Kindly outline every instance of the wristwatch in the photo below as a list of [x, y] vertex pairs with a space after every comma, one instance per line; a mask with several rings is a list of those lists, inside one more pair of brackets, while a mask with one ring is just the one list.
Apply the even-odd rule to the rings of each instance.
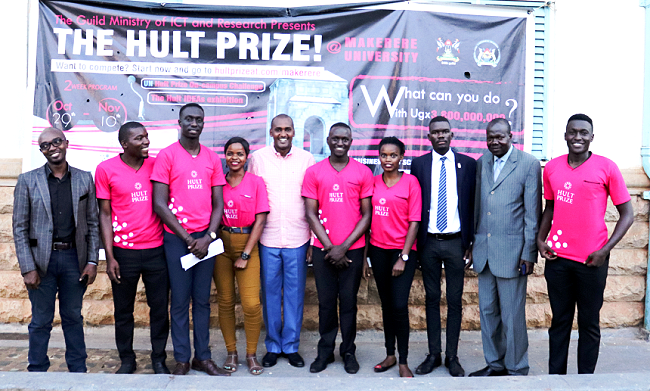
[[249, 260], [250, 258], [250, 254], [246, 253], [247, 252], [242, 252], [241, 254], [241, 258], [244, 260]]
[[212, 240], [216, 240], [217, 238], [217, 234], [215, 232], [209, 231], [208, 233]]
[[402, 259], [405, 263], [406, 262], [409, 260], [409, 256], [405, 254], [401, 254], [401, 252], [398, 257]]

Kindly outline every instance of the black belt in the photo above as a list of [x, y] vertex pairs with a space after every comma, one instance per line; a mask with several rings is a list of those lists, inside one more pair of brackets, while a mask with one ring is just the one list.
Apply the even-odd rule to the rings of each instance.
[[244, 227], [234, 227], [222, 226], [221, 229], [228, 232], [232, 234], [233, 233], [250, 234], [252, 231], [252, 226]]
[[52, 245], [52, 250], [56, 251], [57, 250], [66, 250], [74, 248], [74, 243], [72, 242], [53, 242]]
[[454, 233], [428, 233], [428, 236], [433, 238], [436, 240], [449, 240], [461, 237], [461, 231]]

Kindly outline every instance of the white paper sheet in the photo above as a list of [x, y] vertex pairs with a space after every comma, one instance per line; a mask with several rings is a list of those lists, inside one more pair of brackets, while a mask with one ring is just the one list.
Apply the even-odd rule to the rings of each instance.
[[198, 263], [202, 261], [210, 258], [220, 254], [224, 252], [224, 248], [223, 243], [221, 239], [217, 239], [210, 244], [208, 250], [207, 256], [202, 259], [197, 258], [196, 256], [191, 253], [180, 258], [182, 267], [186, 271]]

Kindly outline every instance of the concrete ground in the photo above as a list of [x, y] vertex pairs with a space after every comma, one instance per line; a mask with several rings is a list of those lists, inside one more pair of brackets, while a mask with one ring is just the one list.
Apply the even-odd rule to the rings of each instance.
[[[482, 379], [474, 378], [451, 378], [444, 367], [437, 368], [431, 374], [410, 379], [400, 379], [396, 367], [382, 374], [374, 374], [372, 367], [385, 358], [382, 331], [362, 331], [357, 334], [357, 357], [362, 368], [357, 375], [350, 375], [345, 372], [340, 357], [324, 371], [318, 374], [309, 373], [308, 367], [316, 355], [317, 334], [310, 332], [303, 333], [300, 351], [306, 362], [306, 368], [295, 368], [289, 365], [286, 359], [280, 359], [275, 367], [267, 368], [261, 376], [248, 375], [244, 357], [244, 334], [240, 331], [238, 344], [241, 356], [239, 370], [229, 378], [216, 378], [191, 370], [188, 376], [153, 375], [149, 359], [148, 329], [137, 329], [135, 341], [138, 369], [135, 375], [113, 375], [119, 365], [119, 359], [115, 347], [112, 327], [86, 328], [86, 343], [88, 351], [88, 374], [68, 374], [64, 359], [65, 352], [61, 328], [53, 330], [49, 353], [52, 364], [49, 373], [27, 373], [27, 325], [0, 325], [0, 390], [213, 390], [217, 389], [240, 390], [412, 390], [420, 389], [447, 390], [650, 390], [650, 344], [645, 333], [635, 328], [603, 330], [599, 360], [596, 375], [576, 375], [576, 356], [577, 332], [572, 335], [569, 376], [547, 376], [548, 339], [547, 330], [529, 330], [530, 346], [529, 350], [530, 372], [528, 377], [509, 377]], [[482, 351], [480, 332], [462, 331], [459, 349], [460, 361], [467, 374], [485, 366]], [[409, 363], [413, 371], [424, 358], [427, 351], [426, 332], [411, 332]], [[221, 333], [216, 328], [211, 335], [212, 356], [217, 364], [222, 365], [226, 354]], [[173, 369], [174, 364], [171, 341], [168, 346], [168, 366]], [[259, 360], [266, 351], [261, 340], [258, 351]]]

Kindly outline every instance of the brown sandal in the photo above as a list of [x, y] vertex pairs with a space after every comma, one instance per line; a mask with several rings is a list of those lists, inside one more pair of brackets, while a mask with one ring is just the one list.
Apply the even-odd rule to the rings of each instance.
[[238, 356], [237, 352], [236, 352], [232, 354], [228, 352], [226, 360], [223, 366], [224, 369], [229, 372], [233, 372], [237, 371], [238, 361]]
[[264, 368], [262, 367], [258, 361], [256, 356], [247, 356], [246, 359], [249, 369], [249, 373], [253, 375], [259, 375], [263, 373], [264, 372]]

